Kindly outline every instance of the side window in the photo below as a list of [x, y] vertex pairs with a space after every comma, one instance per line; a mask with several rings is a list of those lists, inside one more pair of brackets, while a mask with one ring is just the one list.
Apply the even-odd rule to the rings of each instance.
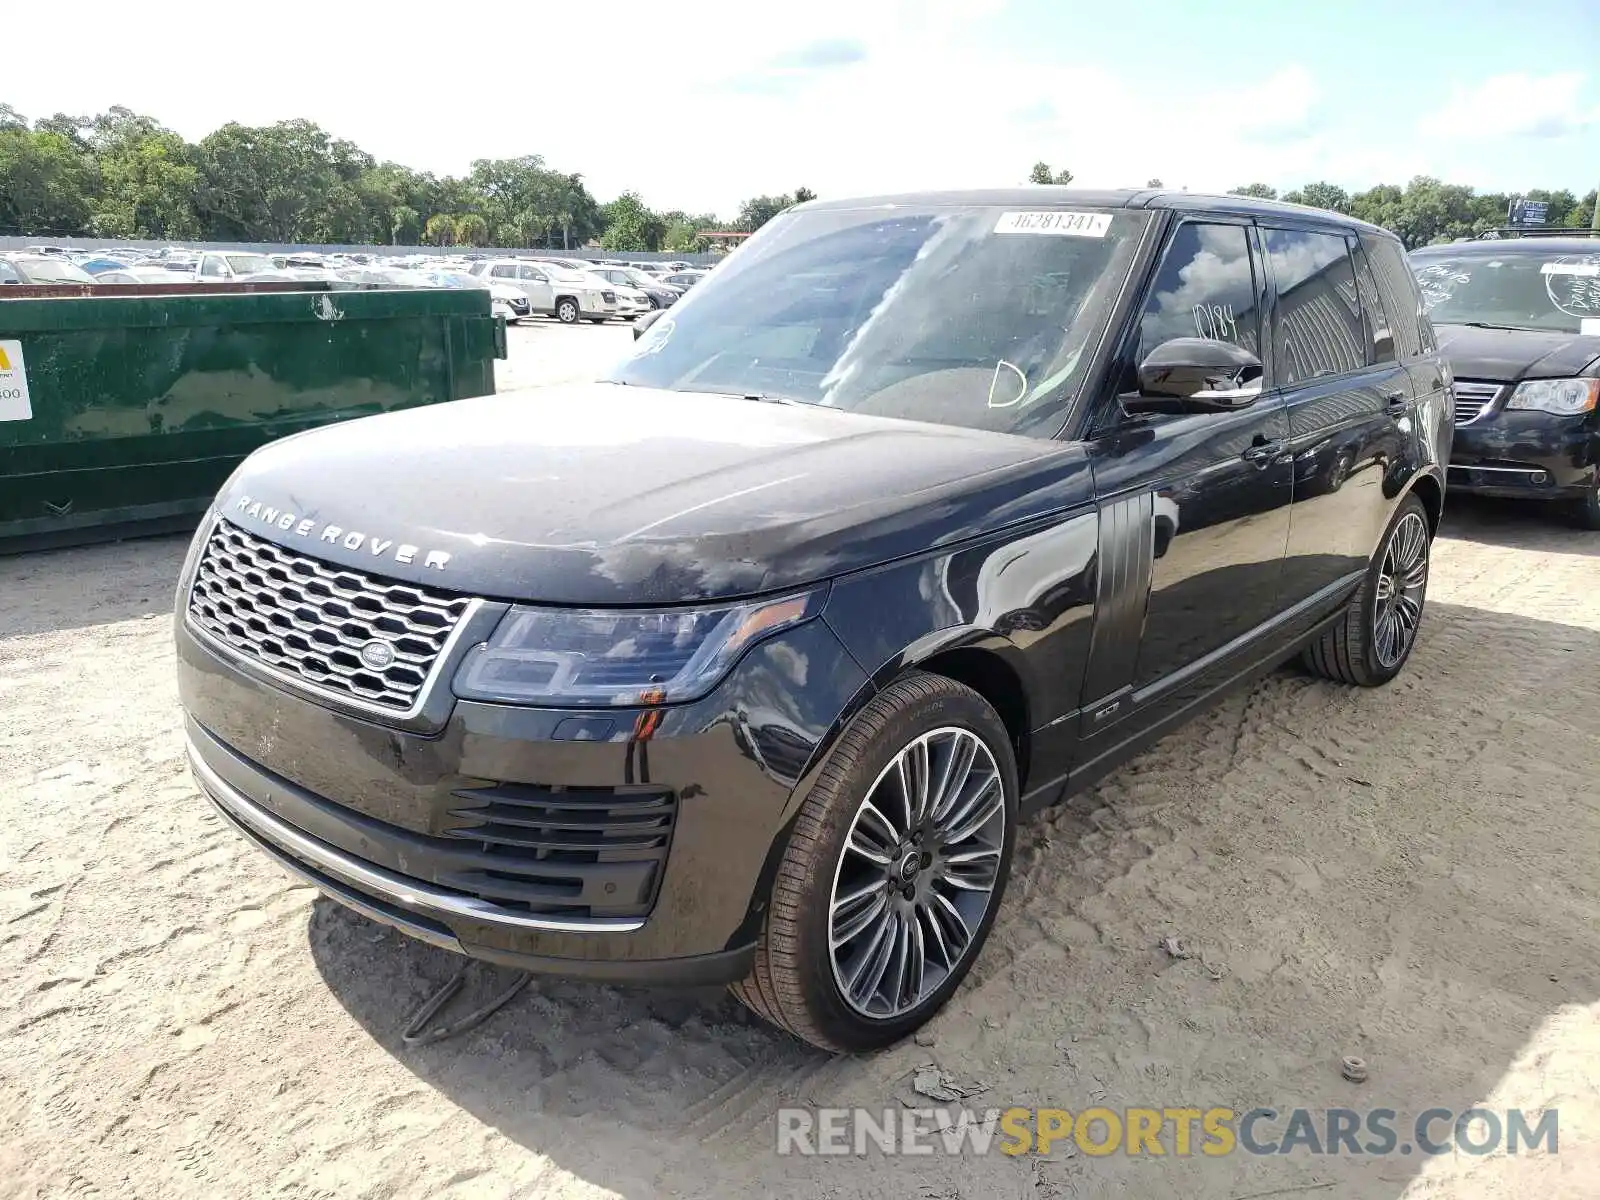
[[1369, 236], [1362, 239], [1374, 270], [1381, 296], [1390, 314], [1398, 349], [1402, 357], [1410, 358], [1433, 348], [1431, 324], [1426, 317], [1423, 303], [1412, 272], [1397, 241], [1387, 237]]
[[1380, 296], [1374, 274], [1366, 256], [1356, 240], [1352, 238], [1348, 242], [1354, 264], [1357, 291], [1368, 334], [1368, 364], [1375, 365], [1394, 362], [1396, 358], [1395, 342], [1386, 308]]
[[1226, 341], [1260, 355], [1259, 287], [1253, 267], [1247, 228], [1239, 225], [1187, 222], [1180, 226], [1167, 248], [1141, 317], [1135, 363], [1141, 362], [1158, 345], [1179, 337], [1201, 337]]
[[521, 268], [521, 277], [526, 280], [541, 282], [545, 282], [547, 278], [543, 272], [535, 267], [525, 266]]
[[1263, 229], [1269, 263], [1276, 284], [1277, 302], [1273, 333], [1274, 360], [1279, 387], [1319, 377], [1349, 373], [1363, 368], [1366, 362], [1366, 337], [1357, 297], [1354, 273], [1344, 236], [1304, 230]]
[[490, 275], [499, 278], [516, 278], [517, 272], [517, 267], [510, 265], [498, 265], [491, 268]]
[[219, 257], [209, 256], [202, 260], [202, 265], [199, 273], [201, 277], [210, 278], [220, 278], [224, 276], [222, 261]]
[[0, 260], [0, 284], [22, 284], [22, 279], [19, 273], [10, 263]]

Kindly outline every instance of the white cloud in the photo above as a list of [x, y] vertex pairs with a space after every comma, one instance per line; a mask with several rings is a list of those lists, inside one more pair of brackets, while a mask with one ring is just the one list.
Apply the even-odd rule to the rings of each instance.
[[1472, 85], [1454, 87], [1445, 103], [1419, 120], [1418, 129], [1424, 136], [1455, 140], [1478, 140], [1497, 137], [1558, 137], [1582, 131], [1600, 120], [1600, 106], [1585, 106], [1584, 95], [1587, 79], [1583, 73], [1569, 71], [1540, 76], [1517, 72], [1488, 77]]
[[[0, 84], [0, 99], [33, 116], [100, 111], [119, 102], [154, 116], [193, 140], [232, 119], [253, 125], [302, 116], [382, 157], [439, 173], [464, 173], [473, 159], [539, 153], [557, 169], [582, 173], [602, 201], [633, 187], [655, 206], [732, 214], [742, 198], [807, 186], [823, 195], [1015, 184], [1037, 159], [1071, 169], [1082, 186], [1140, 186], [1152, 175], [1192, 190], [1220, 190], [1257, 179], [1286, 186], [1330, 178], [1352, 187], [1452, 169], [1443, 140], [1388, 126], [1381, 103], [1366, 118], [1324, 100], [1338, 76], [1318, 76], [1314, 60], [1274, 59], [1269, 73], [1248, 84], [1225, 63], [1211, 89], [1179, 85], [1165, 57], [1079, 61], [1072, 46], [1000, 48], [997, 17], [1009, 0], [809, 0], [779, 20], [752, 19], [750, 5], [729, 0], [612, 0], [599, 33], [619, 50], [583, 36], [552, 41], [542, 5], [503, 5], [479, 21], [419, 4], [274, 0], [270, 34], [249, 6], [157, 0], [158, 59], [90, 41], [74, 50], [72, 72], [53, 55], [12, 55]], [[1490, 80], [1448, 102], [1453, 127], [1552, 130], [1580, 109], [1581, 78], [1557, 75], [1508, 83]], [[18, 46], [59, 41], [50, 10], [34, 5], [12, 15], [6, 31]], [[80, 28], [121, 28], [127, 17], [122, 0], [79, 0], [73, 11]], [[1468, 161], [1465, 179], [1487, 185], [1491, 164]]]

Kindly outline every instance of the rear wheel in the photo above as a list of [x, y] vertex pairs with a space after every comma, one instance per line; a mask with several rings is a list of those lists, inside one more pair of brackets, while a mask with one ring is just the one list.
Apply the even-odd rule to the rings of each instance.
[[926, 1022], [955, 992], [988, 936], [1009, 875], [1017, 808], [1017, 775], [1008, 735], [996, 712], [975, 691], [943, 677], [911, 672], [886, 687], [847, 727], [795, 822], [775, 880], [752, 975], [733, 987], [734, 994], [760, 1016], [823, 1049], [840, 1052], [872, 1050], [895, 1042]]
[[557, 319], [563, 324], [573, 324], [578, 322], [580, 318], [580, 309], [575, 300], [564, 298], [557, 302], [556, 313]]
[[1303, 651], [1302, 661], [1312, 672], [1336, 681], [1367, 687], [1384, 685], [1398, 674], [1411, 653], [1423, 613], [1430, 560], [1431, 534], [1425, 507], [1414, 494], [1402, 503], [1361, 585], [1339, 621], [1325, 631]]

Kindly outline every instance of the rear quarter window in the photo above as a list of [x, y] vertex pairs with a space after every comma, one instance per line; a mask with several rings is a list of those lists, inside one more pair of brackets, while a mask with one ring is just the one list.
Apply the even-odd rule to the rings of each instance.
[[1398, 241], [1385, 237], [1365, 235], [1360, 239], [1372, 266], [1383, 305], [1389, 315], [1397, 351], [1404, 358], [1416, 357], [1435, 348], [1432, 327], [1426, 313], [1417, 283]]

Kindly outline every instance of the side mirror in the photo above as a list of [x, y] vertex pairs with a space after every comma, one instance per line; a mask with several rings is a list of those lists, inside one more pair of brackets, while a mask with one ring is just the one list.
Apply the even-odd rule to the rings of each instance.
[[1122, 399], [1124, 409], [1131, 414], [1226, 412], [1248, 407], [1260, 396], [1262, 385], [1262, 363], [1256, 355], [1231, 343], [1211, 339], [1186, 337], [1169, 340], [1156, 347], [1138, 367], [1139, 393]]
[[661, 309], [654, 309], [637, 317], [633, 324], [633, 340], [638, 340], [648, 328], [660, 318], [665, 310]]

